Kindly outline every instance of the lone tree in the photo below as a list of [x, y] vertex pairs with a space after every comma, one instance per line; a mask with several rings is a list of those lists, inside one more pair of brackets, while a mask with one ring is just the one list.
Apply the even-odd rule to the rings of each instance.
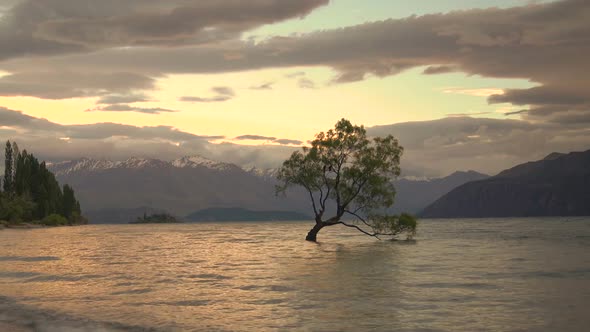
[[392, 182], [400, 173], [400, 159], [403, 149], [391, 134], [384, 138], [378, 137], [369, 139], [363, 126], [357, 126], [343, 118], [336, 124], [334, 129], [317, 134], [311, 145], [293, 153], [283, 164], [278, 173], [279, 184], [276, 188], [277, 194], [284, 193], [290, 186], [302, 186], [309, 195], [315, 216], [315, 226], [307, 233], [306, 240], [315, 242], [319, 231], [325, 227], [339, 225], [353, 228], [371, 237], [389, 236], [393, 237], [404, 234], [411, 238], [415, 233], [417, 223], [415, 218], [408, 214], [394, 215], [387, 215], [384, 210], [393, 205], [395, 192]]

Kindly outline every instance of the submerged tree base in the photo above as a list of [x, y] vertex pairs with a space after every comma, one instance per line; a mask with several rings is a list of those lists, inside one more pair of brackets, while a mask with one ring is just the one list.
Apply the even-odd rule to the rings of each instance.
[[305, 239], [306, 241], [317, 242], [317, 235], [320, 230], [325, 226], [323, 224], [317, 223], [308, 233]]

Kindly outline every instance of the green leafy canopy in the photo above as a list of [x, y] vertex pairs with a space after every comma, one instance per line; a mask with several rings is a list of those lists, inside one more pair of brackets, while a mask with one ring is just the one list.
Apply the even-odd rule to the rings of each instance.
[[[384, 235], [394, 236], [403, 233], [413, 237], [416, 227], [416, 221], [412, 216], [405, 214], [398, 216], [387, 215], [383, 212], [394, 204], [395, 190], [391, 181], [400, 175], [400, 160], [403, 150], [397, 139], [392, 136], [368, 138], [364, 127], [351, 124], [347, 119], [340, 119], [334, 128], [316, 135], [310, 146], [295, 152], [283, 164], [278, 173], [279, 184], [276, 188], [277, 193], [285, 193], [290, 186], [301, 186], [306, 190], [311, 201], [317, 224], [324, 226], [340, 224], [357, 229], [365, 234], [377, 237]], [[342, 221], [344, 216], [353, 218], [355, 222], [351, 224]], [[327, 210], [336, 211], [330, 218], [323, 218]]]

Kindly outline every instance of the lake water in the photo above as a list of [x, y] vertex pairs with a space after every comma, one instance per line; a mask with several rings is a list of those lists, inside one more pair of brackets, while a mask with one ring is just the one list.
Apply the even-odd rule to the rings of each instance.
[[303, 240], [312, 223], [291, 222], [182, 224], [172, 225], [104, 225], [46, 229], [0, 231], [0, 330], [13, 331], [191, 331], [262, 331], [266, 330], [347, 331], [588, 331], [590, 324], [590, 218], [540, 218], [534, 219], [422, 220], [416, 242], [379, 241], [343, 227], [323, 228], [317, 245]]

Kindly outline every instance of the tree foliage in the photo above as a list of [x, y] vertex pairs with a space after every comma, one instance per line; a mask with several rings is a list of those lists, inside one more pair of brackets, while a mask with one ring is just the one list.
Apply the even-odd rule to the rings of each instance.
[[3, 184], [3, 188], [4, 192], [11, 193], [13, 188], [13, 163], [14, 159], [13, 153], [13, 149], [10, 141], [7, 140], [5, 150], [5, 166]]
[[[306, 239], [314, 242], [318, 231], [327, 226], [342, 225], [356, 229], [364, 234], [376, 237], [383, 236], [390, 236], [394, 237], [403, 233], [410, 237], [414, 235], [417, 221], [407, 213], [399, 216], [385, 214], [384, 211], [394, 203], [395, 189], [391, 181], [400, 175], [400, 159], [403, 149], [393, 136], [368, 138], [364, 127], [351, 124], [349, 120], [343, 119], [336, 124], [334, 129], [317, 134], [311, 145], [293, 153], [283, 164], [278, 173], [279, 184], [276, 193], [284, 193], [290, 186], [301, 186], [307, 191], [315, 216], [316, 225], [309, 233]], [[352, 222], [343, 221], [352, 218]]]
[[43, 220], [50, 215], [61, 215], [71, 224], [85, 223], [85, 219], [81, 215], [80, 204], [76, 199], [73, 189], [66, 184], [62, 190], [54, 175], [47, 168], [45, 162], [40, 162], [31, 154], [24, 150], [20, 153], [16, 143], [6, 142], [5, 159], [4, 191], [0, 197], [0, 220], [7, 220], [13, 222], [18, 222], [38, 220]]

